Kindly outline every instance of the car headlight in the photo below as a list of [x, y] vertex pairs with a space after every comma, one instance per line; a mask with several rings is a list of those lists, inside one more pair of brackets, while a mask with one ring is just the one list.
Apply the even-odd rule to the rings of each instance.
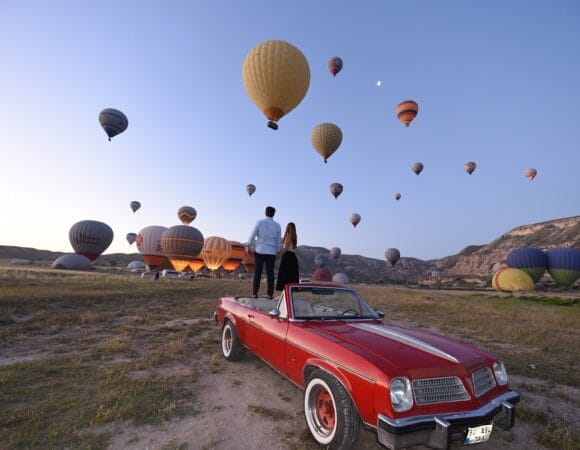
[[390, 392], [391, 402], [394, 410], [398, 412], [403, 412], [409, 410], [413, 405], [413, 395], [410, 380], [405, 377], [398, 377], [391, 380], [389, 388], [390, 388]]
[[508, 379], [507, 372], [504, 365], [502, 361], [498, 361], [493, 364], [493, 369], [496, 380], [499, 386], [500, 385], [505, 385], [508, 383]]

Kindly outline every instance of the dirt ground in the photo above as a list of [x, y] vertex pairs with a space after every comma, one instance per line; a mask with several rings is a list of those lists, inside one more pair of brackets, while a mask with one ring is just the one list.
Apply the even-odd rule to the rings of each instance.
[[[247, 353], [241, 362], [228, 362], [221, 358], [216, 362], [216, 355], [198, 355], [202, 360], [197, 359], [191, 364], [213, 364], [214, 370], [205, 372], [203, 379], [198, 382], [201, 392], [194, 416], [176, 419], [159, 426], [138, 426], [117, 423], [108, 427], [113, 437], [109, 444], [111, 449], [148, 449], [187, 448], [204, 450], [255, 449], [262, 447], [273, 449], [315, 449], [320, 448], [311, 438], [304, 423], [301, 390], [286, 380], [282, 376], [251, 354]], [[514, 376], [510, 379], [512, 387], [530, 403], [543, 410], [556, 411], [574, 422], [578, 412], [577, 406], [580, 402], [580, 391], [574, 388], [547, 385], [544, 381]], [[474, 447], [481, 450], [504, 449], [513, 450], [544, 449], [533, 438], [534, 431], [546, 425], [540, 424], [534, 426], [518, 420], [516, 427], [508, 431], [494, 429], [490, 442]], [[378, 444], [374, 431], [362, 429], [355, 449], [376, 449], [385, 448]], [[214, 325], [208, 320], [207, 335], [219, 349], [219, 337]], [[166, 369], [178, 372], [193, 370], [184, 364]], [[565, 390], [565, 395], [558, 396], [552, 395], [559, 390]], [[452, 448], [463, 448], [458, 443]]]

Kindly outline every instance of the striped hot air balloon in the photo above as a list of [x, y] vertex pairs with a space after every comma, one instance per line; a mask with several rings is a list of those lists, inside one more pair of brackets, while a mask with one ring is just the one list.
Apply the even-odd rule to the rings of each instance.
[[559, 247], [550, 249], [547, 252], [547, 269], [553, 279], [559, 284], [565, 287], [570, 287], [580, 276], [580, 249]]
[[350, 281], [349, 277], [346, 274], [342, 273], [336, 273], [332, 278], [332, 282], [340, 284], [348, 284]]
[[330, 58], [328, 62], [328, 68], [331, 74], [335, 77], [337, 73], [338, 73], [342, 70], [343, 64], [343, 60], [339, 57], [334, 57]]
[[236, 270], [238, 266], [242, 263], [242, 261], [246, 255], [245, 248], [240, 242], [236, 241], [230, 241], [231, 249], [231, 253], [229, 257], [225, 263], [223, 263], [223, 268], [228, 271], [232, 271]]
[[477, 166], [475, 162], [471, 161], [470, 161], [464, 164], [464, 170], [470, 175], [475, 171], [476, 167]]
[[242, 264], [247, 273], [251, 273], [250, 274], [254, 272], [255, 264], [255, 258], [253, 254], [251, 255], [246, 255], [242, 261]]
[[230, 242], [226, 239], [221, 237], [214, 236], [206, 238], [201, 255], [203, 257], [206, 267], [212, 271], [216, 270], [227, 261], [231, 254], [232, 248]]
[[69, 239], [72, 246], [76, 253], [85, 256], [93, 261], [99, 256], [108, 248], [112, 241], [114, 236], [113, 230], [106, 224], [102, 222], [91, 220], [85, 220], [76, 223], [69, 229]]
[[161, 237], [167, 228], [162, 226], [152, 225], [153, 226], [148, 226], [139, 231], [136, 240], [136, 246], [145, 263], [152, 271], [160, 268], [172, 268], [171, 264], [165, 255], [161, 243]]
[[339, 258], [341, 255], [341, 249], [337, 247], [334, 247], [330, 249], [330, 254], [335, 260]]
[[534, 284], [538, 282], [547, 269], [547, 256], [543, 251], [533, 247], [526, 247], [522, 248], [518, 248], [511, 251], [506, 258], [507, 267], [519, 269], [527, 273], [533, 280]]
[[330, 259], [328, 255], [324, 254], [320, 254], [315, 256], [314, 261], [317, 266], [321, 268], [326, 266]]
[[330, 186], [330, 191], [332, 195], [333, 195], [335, 199], [343, 192], [343, 185], [340, 183], [332, 183]]
[[419, 108], [417, 103], [412, 100], [402, 101], [397, 107], [396, 110], [396, 115], [399, 120], [404, 123], [407, 128], [416, 116], [417, 116]]
[[278, 40], [268, 40], [259, 44], [248, 53], [243, 62], [242, 73], [243, 84], [248, 95], [253, 102], [269, 121], [268, 126], [273, 129], [279, 128], [277, 122], [300, 104], [308, 90], [310, 82], [310, 71], [308, 62], [300, 50], [294, 46], [286, 42]]
[[256, 191], [256, 186], [252, 184], [248, 184], [246, 187], [246, 191], [251, 198], [252, 194]]
[[179, 271], [183, 271], [188, 268], [191, 262], [201, 251], [204, 245], [204, 238], [201, 232], [194, 227], [182, 225], [176, 225], [167, 229], [160, 238], [161, 246], [165, 255], [171, 262], [175, 269]]
[[312, 129], [311, 138], [311, 142], [316, 151], [324, 158], [324, 162], [326, 163], [328, 158], [338, 149], [342, 142], [343, 136], [341, 129], [336, 125], [332, 123], [321, 123]]
[[196, 209], [190, 206], [183, 206], [178, 209], [177, 214], [177, 215], [179, 219], [183, 225], [189, 225], [197, 216], [197, 214]]
[[127, 129], [128, 125], [128, 120], [126, 115], [122, 112], [116, 109], [110, 108], [106, 108], [101, 111], [99, 115], [99, 122], [101, 126], [105, 131], [108, 136], [109, 142], [111, 138], [123, 132]]

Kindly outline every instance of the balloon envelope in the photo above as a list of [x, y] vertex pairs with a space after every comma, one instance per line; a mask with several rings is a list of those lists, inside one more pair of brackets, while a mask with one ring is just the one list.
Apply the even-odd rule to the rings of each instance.
[[130, 270], [135, 271], [142, 270], [146, 270], [146, 264], [142, 261], [138, 260], [134, 260], [127, 265], [127, 269]]
[[160, 238], [161, 246], [165, 255], [171, 262], [177, 271], [183, 271], [188, 268], [190, 263], [201, 251], [204, 245], [204, 238], [201, 232], [194, 227], [182, 225], [176, 225], [167, 229]]
[[534, 247], [525, 247], [523, 248], [518, 248], [511, 251], [506, 258], [506, 263], [508, 267], [522, 270], [528, 274], [532, 279], [534, 283], [537, 283], [547, 269], [547, 257], [544, 252]]
[[238, 266], [242, 263], [242, 261], [246, 255], [245, 252], [245, 248], [240, 242], [234, 241], [230, 241], [231, 249], [231, 253], [227, 261], [223, 263], [223, 269], [230, 271], [236, 270]]
[[333, 195], [335, 199], [343, 192], [343, 185], [339, 183], [332, 183], [330, 186], [330, 191], [332, 195]]
[[337, 247], [334, 247], [330, 249], [330, 254], [334, 259], [338, 259], [341, 255], [341, 249]]
[[534, 283], [531, 277], [525, 272], [521, 270], [512, 268], [506, 268], [495, 273], [492, 279], [492, 285], [495, 290], [508, 292], [519, 291], [526, 291], [534, 289]]
[[131, 201], [130, 203], [130, 207], [133, 212], [135, 213], [141, 207], [141, 203], [138, 201]]
[[246, 191], [249, 195], [250, 197], [256, 190], [256, 186], [252, 184], [248, 184], [246, 187]]
[[153, 225], [144, 228], [137, 234], [136, 244], [137, 248], [145, 263], [153, 270], [163, 267], [167, 268], [171, 267], [169, 261], [165, 255], [161, 243], [161, 238], [163, 234], [167, 229], [166, 227]]
[[402, 195], [400, 193], [396, 193], [394, 196], [394, 197], [398, 202], [401, 199]]
[[136, 241], [137, 235], [136, 233], [127, 233], [126, 238], [127, 242], [131, 245], [132, 244]]
[[333, 57], [329, 59], [328, 64], [328, 68], [330, 72], [335, 77], [337, 73], [340, 72], [343, 66], [343, 60], [339, 57]]
[[232, 248], [230, 242], [226, 239], [221, 237], [213, 236], [206, 238], [201, 255], [203, 257], [206, 267], [211, 270], [216, 270], [230, 258]]
[[109, 138], [109, 142], [111, 138], [123, 132], [127, 129], [128, 125], [128, 120], [125, 114], [120, 111], [116, 109], [110, 108], [106, 108], [101, 111], [99, 115], [99, 122], [101, 126], [105, 131]]
[[413, 172], [417, 175], [418, 175], [422, 172], [424, 167], [422, 163], [420, 162], [415, 162], [411, 167]]
[[419, 107], [415, 101], [411, 100], [407, 100], [402, 102], [397, 106], [396, 111], [397, 118], [403, 122], [407, 128], [412, 120], [417, 116]]
[[113, 230], [106, 224], [98, 221], [90, 220], [85, 220], [76, 223], [69, 229], [69, 239], [72, 246], [76, 253], [85, 256], [93, 261], [99, 256], [108, 248], [112, 241], [114, 236]]
[[329, 261], [329, 256], [325, 254], [320, 254], [315, 256], [314, 261], [317, 266], [321, 268], [326, 266], [326, 265]]
[[346, 274], [342, 273], [336, 273], [332, 278], [332, 282], [334, 282], [340, 284], [348, 284], [350, 281], [349, 277]]
[[179, 219], [183, 225], [189, 225], [196, 218], [197, 214], [196, 209], [190, 206], [183, 206], [178, 209], [177, 214], [177, 215]]
[[337, 125], [330, 123], [323, 123], [316, 126], [311, 133], [311, 143], [318, 153], [324, 158], [324, 163], [338, 149], [341, 144], [343, 137], [341, 129]]
[[464, 170], [470, 175], [475, 171], [476, 167], [477, 166], [475, 162], [471, 161], [470, 161], [464, 164]]
[[552, 248], [547, 251], [547, 269], [553, 279], [559, 284], [565, 287], [571, 286], [580, 276], [580, 250], [572, 248]]
[[253, 273], [255, 265], [255, 257], [252, 255], [248, 255], [242, 260], [242, 264], [247, 273]]
[[352, 213], [349, 219], [354, 228], [355, 227], [356, 227], [361, 220], [361, 216], [357, 213], [353, 213], [353, 215]]
[[308, 62], [300, 50], [287, 42], [276, 40], [268, 40], [259, 44], [248, 52], [243, 62], [242, 75], [244, 87], [249, 97], [256, 106], [270, 121], [268, 125], [272, 128], [277, 129], [276, 122], [298, 106], [308, 91], [310, 80], [310, 71]]
[[399, 261], [400, 257], [400, 252], [398, 249], [394, 248], [389, 248], [385, 250], [385, 257], [388, 262], [394, 267], [397, 262]]
[[524, 174], [529, 181], [533, 180], [537, 174], [537, 170], [533, 168], [530, 168], [525, 170]]
[[321, 281], [328, 282], [332, 281], [332, 273], [326, 268], [319, 268], [314, 271], [312, 277], [313, 281]]
[[85, 256], [78, 254], [67, 254], [58, 258], [53, 262], [52, 267], [53, 269], [70, 270], [89, 270], [93, 268], [91, 260]]

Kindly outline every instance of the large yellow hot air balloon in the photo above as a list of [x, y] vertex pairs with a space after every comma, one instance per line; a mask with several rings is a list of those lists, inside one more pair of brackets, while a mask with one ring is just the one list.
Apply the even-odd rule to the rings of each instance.
[[310, 71], [308, 62], [300, 50], [287, 42], [276, 40], [269, 40], [259, 44], [251, 50], [246, 56], [243, 63], [242, 72], [243, 83], [247, 93], [252, 101], [265, 116], [269, 119], [268, 126], [273, 129], [278, 129], [277, 122], [296, 107], [302, 100], [308, 91], [310, 80]]
[[323, 123], [316, 126], [311, 133], [311, 143], [318, 153], [324, 158], [324, 162], [326, 163], [328, 158], [336, 151], [341, 144], [343, 136], [341, 130], [337, 125], [330, 123]]
[[204, 260], [206, 267], [212, 271], [217, 269], [228, 260], [229, 256], [230, 258], [232, 248], [230, 243], [227, 239], [220, 237], [213, 236], [206, 239], [201, 254]]

